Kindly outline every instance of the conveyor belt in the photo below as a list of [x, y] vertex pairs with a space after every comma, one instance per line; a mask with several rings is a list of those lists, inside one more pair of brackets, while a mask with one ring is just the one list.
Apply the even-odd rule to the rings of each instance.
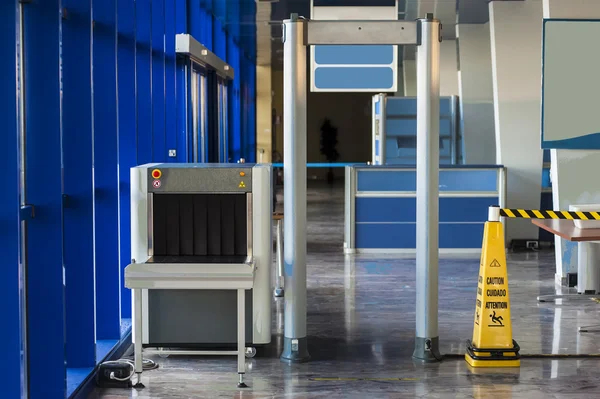
[[245, 194], [161, 194], [155, 193], [153, 199], [153, 252], [155, 257], [166, 256], [240, 256], [245, 257], [247, 253], [247, 203]]
[[246, 260], [246, 256], [153, 256], [144, 263], [165, 264], [165, 263], [172, 264], [188, 264], [192, 263], [197, 264], [244, 264]]

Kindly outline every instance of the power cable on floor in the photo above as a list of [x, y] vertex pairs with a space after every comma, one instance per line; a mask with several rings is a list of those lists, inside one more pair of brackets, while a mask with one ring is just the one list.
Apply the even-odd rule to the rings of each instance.
[[[105, 374], [99, 376], [99, 381], [104, 379], [120, 382], [127, 382], [132, 380], [132, 378], [135, 374], [135, 365], [133, 357], [124, 357], [120, 359], [112, 361], [106, 361], [100, 364], [100, 368], [106, 369]], [[150, 359], [142, 359], [142, 370], [145, 371], [156, 369], [160, 366], [157, 363]], [[122, 376], [120, 371], [123, 371], [119, 367], [125, 366], [129, 368], [129, 375], [125, 376]], [[142, 386], [139, 380], [135, 386]], [[115, 366], [113, 370], [111, 366]]]

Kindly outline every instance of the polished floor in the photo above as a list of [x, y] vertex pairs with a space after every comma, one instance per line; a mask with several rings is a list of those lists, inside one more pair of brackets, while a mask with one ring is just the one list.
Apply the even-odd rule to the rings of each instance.
[[578, 333], [577, 328], [583, 325], [600, 324], [600, 304], [591, 301], [537, 303], [536, 296], [554, 292], [554, 253], [550, 251], [508, 254], [508, 264], [514, 339], [520, 344], [524, 356], [519, 369], [470, 370], [460, 356], [464, 351], [464, 341], [471, 337], [479, 261], [476, 257], [459, 258], [455, 256], [440, 260], [439, 322], [440, 350], [448, 356], [441, 362], [428, 365], [414, 364], [412, 358], [415, 324], [415, 260], [399, 256], [358, 255], [345, 257], [342, 253], [343, 229], [343, 189], [317, 185], [309, 188], [308, 263], [308, 341], [312, 362], [293, 366], [284, 365], [278, 358], [283, 331], [282, 298], [275, 301], [273, 321], [273, 343], [247, 362], [249, 371], [246, 378], [250, 388], [242, 390], [236, 388], [236, 361], [234, 357], [151, 357], [160, 364], [159, 369], [143, 373], [145, 388], [139, 391], [118, 389], [96, 390], [91, 398], [295, 398], [539, 398], [585, 398], [600, 397], [600, 358], [532, 356], [553, 354], [572, 355], [600, 353], [600, 333]]

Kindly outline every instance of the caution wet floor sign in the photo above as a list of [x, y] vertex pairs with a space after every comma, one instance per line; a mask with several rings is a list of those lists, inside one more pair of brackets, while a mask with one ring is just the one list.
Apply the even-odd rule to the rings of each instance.
[[512, 330], [510, 310], [510, 305], [503, 226], [501, 222], [486, 222], [485, 226], [476, 300], [473, 334], [472, 340], [467, 342], [466, 360], [472, 367], [520, 367], [519, 352], [519, 347], [512, 337]]

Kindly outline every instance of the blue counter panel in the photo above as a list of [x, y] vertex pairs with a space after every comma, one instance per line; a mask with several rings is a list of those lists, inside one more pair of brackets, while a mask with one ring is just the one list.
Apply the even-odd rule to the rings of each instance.
[[[378, 197], [374, 198], [360, 197], [356, 198], [355, 219], [357, 224], [362, 223], [382, 223], [389, 222], [393, 223], [404, 222], [416, 222], [416, 197], [392, 198]], [[440, 198], [439, 203], [439, 219], [441, 223], [455, 222], [462, 223], [483, 222], [487, 220], [488, 212], [489, 207], [498, 203], [498, 199], [494, 197], [475, 197], [471, 198]]]
[[[415, 163], [416, 157], [416, 136], [388, 136], [386, 139], [386, 165], [399, 165], [409, 163]], [[452, 154], [452, 141], [449, 136], [446, 138], [441, 138], [439, 148], [440, 164], [443, 164], [443, 160], [451, 158]]]
[[[412, 249], [416, 248], [416, 223], [403, 223], [401, 224], [356, 224], [356, 248], [361, 249]], [[482, 243], [484, 223], [474, 223], [470, 224], [439, 224], [439, 248], [458, 249], [463, 249], [480, 248]]]
[[[386, 121], [386, 137], [395, 136], [403, 136], [416, 137], [417, 127], [417, 122], [416, 118], [390, 118], [389, 115]], [[440, 136], [450, 136], [452, 132], [452, 124], [450, 119], [440, 119], [439, 132]]]
[[[359, 170], [357, 173], [357, 190], [360, 192], [370, 191], [381, 192], [412, 192], [416, 191], [416, 171], [412, 170]], [[490, 169], [488, 170], [440, 170], [439, 177], [439, 190], [443, 192], [449, 192], [453, 191], [460, 192], [495, 192], [497, 189], [497, 169]]]

